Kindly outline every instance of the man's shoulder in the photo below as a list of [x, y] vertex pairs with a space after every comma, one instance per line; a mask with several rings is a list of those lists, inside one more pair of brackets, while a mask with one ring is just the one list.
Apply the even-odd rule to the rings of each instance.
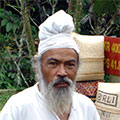
[[21, 91], [14, 95], [14, 97], [27, 97], [33, 94], [34, 90], [34, 86], [27, 88]]
[[24, 104], [29, 103], [34, 99], [35, 95], [35, 86], [33, 86], [28, 88], [27, 88], [22, 91], [21, 91], [16, 94], [15, 94], [12, 96], [11, 97], [8, 101], [9, 102], [13, 103], [12, 102], [15, 104]]
[[93, 101], [91, 99], [84, 95], [80, 93], [74, 92], [74, 97], [73, 98], [75, 102], [76, 100], [76, 103], [80, 104], [83, 105], [81, 104], [88, 105], [93, 105]]
[[[86, 96], [81, 94], [82, 93], [76, 93], [75, 91], [73, 99], [73, 108], [77, 111], [75, 112], [79, 114], [77, 115], [82, 115], [83, 113], [85, 118], [83, 119], [89, 120], [87, 119], [94, 120], [100, 120], [96, 107], [92, 100]], [[81, 116], [80, 117], [81, 119]]]
[[73, 106], [78, 112], [78, 114], [80, 110], [84, 111], [88, 113], [91, 111], [91, 112], [95, 112], [96, 110], [96, 109], [95, 105], [91, 99], [86, 96], [81, 94], [82, 93], [76, 93], [75, 91], [73, 99]]

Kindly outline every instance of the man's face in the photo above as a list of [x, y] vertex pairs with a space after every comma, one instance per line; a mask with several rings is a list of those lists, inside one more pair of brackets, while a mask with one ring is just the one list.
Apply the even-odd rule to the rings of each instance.
[[[72, 80], [73, 82], [74, 80], [77, 72], [78, 66], [78, 56], [76, 52], [72, 49], [68, 48], [55, 48], [57, 49], [52, 49], [44, 53], [41, 60], [41, 69], [43, 76], [44, 79], [47, 85], [51, 82], [52, 82], [57, 79], [59, 78], [63, 78], [66, 77]], [[59, 83], [54, 85], [55, 89], [56, 88], [68, 87], [70, 85], [66, 82], [61, 82]]]

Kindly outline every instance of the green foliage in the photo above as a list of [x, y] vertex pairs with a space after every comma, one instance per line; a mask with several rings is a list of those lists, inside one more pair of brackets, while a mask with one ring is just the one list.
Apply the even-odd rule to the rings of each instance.
[[[4, 10], [5, 9], [0, 9], [0, 18], [2, 19], [1, 24], [1, 29], [4, 29], [5, 27], [6, 33], [0, 33], [0, 89], [16, 88], [18, 89], [22, 87], [28, 87], [26, 83], [27, 82], [29, 86], [33, 85], [35, 81], [34, 80], [34, 74], [31, 65], [31, 61], [29, 55], [28, 48], [26, 47], [27, 45], [25, 38], [26, 37], [21, 34], [24, 33], [23, 24], [21, 24], [22, 22], [21, 16], [18, 16], [10, 11]], [[34, 36], [32, 37], [36, 38], [38, 32], [34, 26], [32, 26], [32, 30], [34, 34]]]
[[[0, 64], [0, 89], [16, 88], [21, 87], [27, 87], [23, 78], [20, 74], [18, 78], [18, 73], [21, 73], [22, 73], [25, 79], [29, 85], [29, 86], [33, 85], [35, 81], [34, 80], [34, 74], [32, 69], [31, 62], [29, 57], [27, 48], [26, 47], [25, 48], [26, 44], [25, 42], [22, 49], [23, 53], [22, 56], [19, 57], [19, 52], [16, 51], [19, 51], [18, 47], [16, 45], [15, 40], [14, 42], [10, 34], [3, 35], [0, 33]], [[35, 32], [36, 31], [34, 27], [33, 32]], [[19, 71], [18, 67], [19, 67], [21, 71]], [[16, 65], [15, 63], [16, 61]]]
[[101, 0], [96, 0], [95, 4], [94, 5], [93, 10], [96, 16], [102, 16], [100, 15], [105, 16], [108, 14], [114, 14], [116, 12], [118, 4], [120, 4], [120, 1], [118, 0], [103, 0], [105, 1]]
[[20, 2], [21, 10], [25, 9], [24, 8], [24, 5], [22, 0], [17, 0]]
[[0, 34], [0, 39], [1, 37], [0, 42], [0, 47], [1, 45], [0, 50], [0, 87], [1, 89], [6, 88], [11, 88], [16, 85], [14, 85], [15, 79], [13, 78], [16, 78], [16, 74], [11, 72], [13, 65], [11, 62], [11, 59], [8, 52], [6, 48], [10, 49], [9, 42], [10, 42], [9, 37], [10, 36]]
[[19, 27], [19, 22], [20, 20], [18, 16], [14, 14], [10, 11], [7, 11], [3, 9], [0, 9], [0, 18], [2, 19], [1, 24], [2, 28], [4, 25], [6, 29], [6, 32], [14, 31], [15, 33], [16, 29], [20, 28]]
[[77, 31], [81, 34], [96, 35], [113, 36], [119, 37], [120, 35], [119, 33], [120, 29], [120, 16], [119, 12], [120, 8], [120, 0], [94, 0], [96, 1], [92, 0], [85, 0], [83, 1], [82, 2], [82, 13], [81, 17], [82, 15], [80, 22], [81, 26], [79, 27], [81, 28], [80, 31]]
[[16, 93], [15, 91], [11, 91], [7, 92], [0, 92], [0, 111], [1, 111], [4, 105], [10, 97]]
[[57, 0], [46, 0], [47, 2], [53, 5], [57, 3], [59, 1]]

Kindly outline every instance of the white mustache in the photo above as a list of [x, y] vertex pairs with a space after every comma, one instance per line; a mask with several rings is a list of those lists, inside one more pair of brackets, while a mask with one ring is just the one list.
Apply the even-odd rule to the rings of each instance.
[[73, 81], [68, 78], [69, 77], [60, 77], [54, 80], [53, 81], [51, 84], [53, 86], [60, 83], [66, 83], [70, 85], [71, 87], [73, 85]]

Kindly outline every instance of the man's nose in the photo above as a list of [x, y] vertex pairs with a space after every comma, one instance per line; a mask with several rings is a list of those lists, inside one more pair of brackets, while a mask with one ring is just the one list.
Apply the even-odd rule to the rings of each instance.
[[57, 75], [59, 76], [66, 77], [67, 75], [67, 71], [66, 73], [65, 66], [64, 65], [60, 65], [60, 68], [59, 66]]

